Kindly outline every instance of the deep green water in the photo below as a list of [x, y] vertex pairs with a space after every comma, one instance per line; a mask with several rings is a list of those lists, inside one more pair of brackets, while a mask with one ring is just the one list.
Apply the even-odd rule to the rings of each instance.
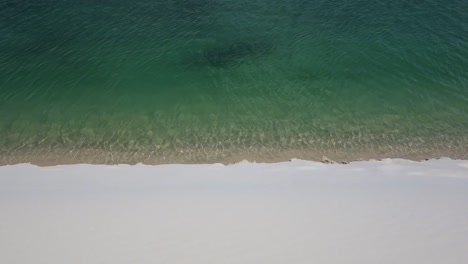
[[385, 157], [439, 156], [468, 157], [468, 1], [460, 0], [396, 1], [352, 0], [165, 0], [90, 0], [86, 1], [66, 0], [2, 0], [0, 4], [0, 155], [4, 162], [55, 159], [104, 162], [166, 161], [171, 162], [199, 162], [243, 157], [265, 159], [292, 157]]

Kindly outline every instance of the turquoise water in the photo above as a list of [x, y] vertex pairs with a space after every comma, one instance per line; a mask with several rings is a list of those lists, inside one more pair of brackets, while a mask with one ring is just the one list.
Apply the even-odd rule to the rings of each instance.
[[272, 160], [295, 157], [316, 159], [325, 155], [337, 159], [392, 157], [417, 158], [443, 156], [468, 158], [468, 2], [460, 0], [447, 1], [295, 0], [278, 1], [256, 0], [176, 0], [27, 1], [7, 0], [0, 2], [0, 155], [4, 163], [32, 161], [37, 162], [197, 162], [226, 161], [243, 159]]

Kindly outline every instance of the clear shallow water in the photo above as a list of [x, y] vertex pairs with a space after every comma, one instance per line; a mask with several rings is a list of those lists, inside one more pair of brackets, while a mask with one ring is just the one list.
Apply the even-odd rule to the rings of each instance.
[[67, 0], [31, 2], [9, 0], [0, 3], [0, 154], [4, 162], [29, 161], [47, 162], [74, 161], [99, 162], [193, 162], [234, 160], [244, 158], [274, 160], [292, 157], [317, 158], [325, 155], [340, 159], [379, 157], [424, 157], [435, 156], [468, 157], [468, 3], [464, 1], [385, 2], [365, 1], [245, 1], [241, 0], [117, 1], [76, 2]]

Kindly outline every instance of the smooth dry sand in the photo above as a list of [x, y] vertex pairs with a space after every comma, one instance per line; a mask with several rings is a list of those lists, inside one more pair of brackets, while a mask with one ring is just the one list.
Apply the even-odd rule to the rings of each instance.
[[352, 163], [348, 165], [325, 164], [300, 160], [271, 164], [242, 163], [226, 166], [221, 164], [205, 165], [181, 165], [137, 166], [69, 165], [42, 167], [26, 164], [0, 167], [0, 263], [179, 263], [256, 263], [355, 263], [462, 264], [468, 262], [468, 161], [443, 159], [424, 162], [414, 162], [406, 160], [389, 160]]

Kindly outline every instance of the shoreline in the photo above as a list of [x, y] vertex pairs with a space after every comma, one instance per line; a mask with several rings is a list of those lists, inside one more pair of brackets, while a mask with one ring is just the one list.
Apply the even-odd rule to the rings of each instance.
[[224, 152], [216, 152], [216, 150], [195, 151], [191, 150], [165, 154], [149, 153], [144, 153], [136, 151], [124, 152], [99, 150], [95, 149], [86, 149], [78, 151], [71, 151], [57, 150], [44, 152], [39, 149], [32, 150], [21, 154], [20, 153], [10, 154], [0, 151], [0, 166], [12, 165], [28, 163], [42, 167], [61, 165], [86, 164], [101, 165], [117, 165], [121, 164], [132, 165], [140, 164], [149, 165], [184, 164], [211, 164], [220, 163], [226, 165], [235, 164], [244, 161], [255, 163], [277, 163], [290, 161], [294, 159], [326, 163], [327, 164], [347, 164], [359, 161], [367, 161], [389, 159], [401, 159], [420, 162], [433, 159], [448, 158], [454, 160], [468, 160], [468, 150], [464, 152], [464, 148], [459, 149], [441, 150], [435, 151], [432, 149], [410, 149], [404, 148], [391, 151], [383, 149], [378, 149], [373, 152], [369, 151], [356, 151], [352, 152], [348, 151], [333, 150], [285, 150], [277, 151], [265, 148], [261, 150], [244, 151], [236, 153]]

